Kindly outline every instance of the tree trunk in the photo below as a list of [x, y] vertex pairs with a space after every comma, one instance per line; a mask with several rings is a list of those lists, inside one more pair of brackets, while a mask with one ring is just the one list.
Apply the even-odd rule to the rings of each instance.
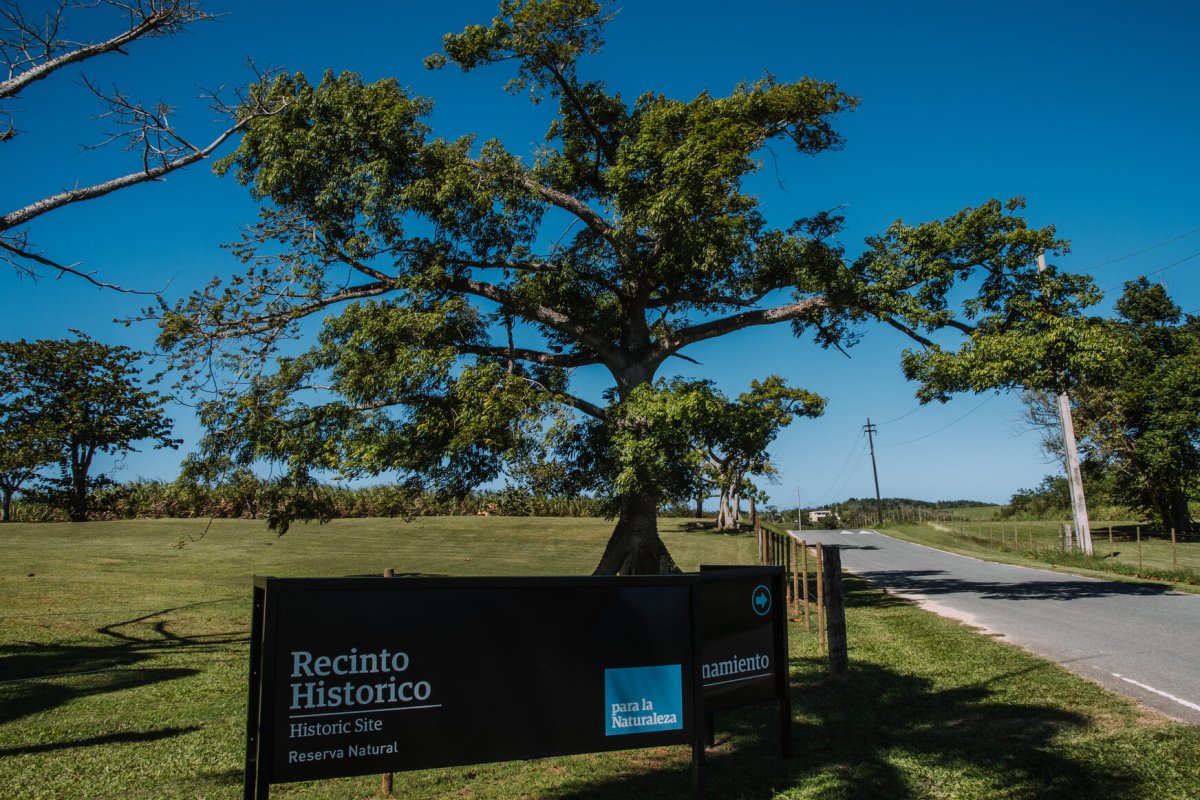
[[736, 520], [732, 518], [731, 509], [731, 503], [729, 491], [727, 487], [722, 487], [720, 492], [716, 529], [719, 531], [729, 530], [736, 525]]
[[82, 522], [87, 520], [88, 502], [88, 484], [86, 467], [72, 466], [72, 479], [68, 504], [68, 517], [71, 522]]
[[1164, 533], [1168, 533], [1173, 527], [1179, 535], [1188, 536], [1193, 532], [1190, 512], [1187, 495], [1181, 490], [1171, 488], [1160, 497], [1159, 507], [1164, 527]]
[[0, 521], [5, 522], [11, 521], [11, 514], [13, 490], [6, 488], [2, 490], [2, 511], [0, 511]]
[[672, 571], [679, 571], [657, 532], [657, 504], [651, 497], [643, 495], [632, 495], [621, 498], [620, 515], [594, 575], [608, 575], [659, 574], [662, 557], [668, 558]]
[[703, 507], [704, 493], [698, 493], [696, 497], [695, 516], [698, 520], [703, 518]]

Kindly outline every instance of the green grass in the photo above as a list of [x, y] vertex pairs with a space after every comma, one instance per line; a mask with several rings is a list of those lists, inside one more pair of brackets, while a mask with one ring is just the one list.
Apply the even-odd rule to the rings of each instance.
[[1142, 528], [1139, 546], [1137, 524], [1124, 521], [1092, 521], [1093, 556], [1089, 558], [1080, 554], [1065, 554], [1058, 551], [1058, 533], [1063, 523], [1051, 521], [968, 521], [908, 524], [885, 528], [887, 534], [902, 539], [988, 560], [1030, 566], [1050, 567], [1067, 571], [1116, 579], [1155, 580], [1174, 584], [1176, 588], [1185, 591], [1200, 591], [1200, 541], [1177, 541], [1174, 547], [1169, 537]]
[[[262, 522], [217, 521], [201, 539], [203, 520], [0, 526], [5, 548], [0, 577], [0, 781], [7, 797], [64, 799], [239, 798], [243, 760], [250, 577], [256, 573], [286, 576], [376, 574], [386, 568], [423, 575], [582, 574], [596, 564], [611, 525], [599, 519], [433, 518], [415, 521], [351, 520], [295, 528], [282, 539], [267, 533]], [[813, 634], [791, 627], [792, 679], [797, 754], [789, 761], [779, 759], [772, 709], [762, 707], [719, 717], [717, 743], [708, 760], [710, 798], [1123, 798], [1200, 797], [1200, 731], [1164, 720], [1053, 665], [850, 580], [848, 619], [852, 675], [843, 682], [828, 681]], [[664, 748], [397, 774], [398, 798], [546, 798], [582, 800], [686, 797], [689, 755], [686, 748]], [[753, 536], [684, 531], [680, 522], [663, 520], [663, 535], [681, 567], [753, 560]], [[323, 800], [378, 797], [379, 778], [369, 777], [275, 786], [272, 797]]]

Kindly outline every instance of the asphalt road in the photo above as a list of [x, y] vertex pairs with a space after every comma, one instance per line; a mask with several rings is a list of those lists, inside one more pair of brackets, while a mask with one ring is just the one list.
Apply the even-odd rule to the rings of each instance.
[[931, 611], [963, 621], [1057, 662], [1070, 670], [1178, 719], [1200, 725], [1200, 595], [1181, 594], [1142, 584], [1111, 582], [1034, 569], [990, 563], [902, 541], [871, 531], [805, 531], [797, 536], [810, 542], [842, 547], [842, 567], [891, 592], [914, 599]]

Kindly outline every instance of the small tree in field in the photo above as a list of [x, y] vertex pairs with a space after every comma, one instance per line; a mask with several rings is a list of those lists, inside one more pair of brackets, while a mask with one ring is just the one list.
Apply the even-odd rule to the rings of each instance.
[[9, 522], [12, 517], [12, 501], [15, 494], [35, 480], [42, 468], [55, 462], [57, 455], [52, 443], [42, 432], [36, 421], [29, 418], [21, 404], [6, 404], [0, 405], [0, 521]]
[[177, 448], [180, 442], [170, 437], [172, 421], [162, 412], [166, 399], [139, 386], [137, 363], [143, 355], [126, 347], [105, 345], [79, 333], [77, 339], [0, 342], [0, 418], [19, 420], [23, 424], [4, 434], [14, 451], [34, 453], [25, 464], [57, 465], [59, 478], [41, 478], [41, 494], [62, 507], [72, 521], [86, 521], [91, 491], [106, 482], [104, 477], [91, 474], [97, 454], [123, 454], [135, 450], [134, 443], [150, 440], [156, 448]]
[[[684, 101], [650, 91], [628, 100], [586, 74], [585, 57], [601, 49], [610, 14], [589, 0], [505, 0], [492, 23], [447, 35], [429, 67], [455, 65], [465, 71], [506, 63], [516, 71], [508, 87], [557, 106], [544, 144], [529, 153], [514, 153], [498, 140], [432, 138], [426, 119], [432, 104], [389, 79], [366, 85], [356, 74], [327, 75], [315, 86], [302, 74], [280, 77], [262, 94], [285, 110], [251, 122], [236, 152], [220, 163], [264, 203], [259, 223], [235, 249], [247, 265], [245, 274], [149, 312], [161, 320], [160, 344], [197, 378], [217, 367], [238, 378], [230, 390], [205, 404], [202, 456], [216, 463], [275, 462], [294, 472], [329, 468], [351, 476], [393, 471], [452, 492], [491, 480], [535, 448], [564, 465], [564, 481], [607, 497], [618, 519], [596, 573], [656, 572], [667, 553], [655, 526], [660, 502], [695, 497], [702, 444], [726, 409], [698, 384], [662, 375], [689, 347], [757, 325], [787, 325], [825, 347], [843, 345], [857, 323], [880, 320], [922, 347], [906, 356], [905, 369], [925, 380], [928, 400], [966, 379], [987, 387], [1019, 383], [1053, 346], [1044, 333], [1094, 298], [1089, 281], [1035, 269], [1038, 252], [1064, 250], [1053, 229], [1031, 230], [1016, 213], [1022, 203], [989, 201], [939, 222], [911, 227], [898, 222], [850, 260], [835, 239], [843, 220], [820, 212], [781, 228], [768, 225], [758, 199], [742, 187], [768, 146], [780, 142], [810, 156], [842, 145], [833, 121], [859, 102], [829, 82], [766, 79]], [[280, 358], [279, 347], [308, 318], [324, 319], [312, 348]], [[606, 372], [611, 386], [601, 397], [585, 397], [573, 388], [572, 374], [585, 366]], [[997, 350], [1014, 346], [1022, 358], [978, 365]], [[932, 337], [940, 333], [962, 340], [961, 352], [945, 352]]]
[[770, 376], [764, 380], [752, 382], [751, 390], [739, 396], [736, 401], [728, 404], [724, 418], [719, 420], [709, 437], [703, 437], [708, 478], [720, 491], [716, 526], [718, 530], [736, 530], [739, 523], [740, 502], [744, 491], [753, 500], [758, 496], [749, 480], [751, 476], [773, 475], [774, 469], [769, 460], [768, 447], [782, 429], [790, 424], [796, 416], [815, 417], [823, 413], [826, 400], [807, 391], [787, 387], [779, 376]]

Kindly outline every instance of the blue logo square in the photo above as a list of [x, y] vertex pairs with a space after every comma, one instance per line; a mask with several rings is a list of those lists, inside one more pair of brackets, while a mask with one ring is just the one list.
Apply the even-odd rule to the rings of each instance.
[[605, 669], [605, 700], [606, 736], [613, 736], [683, 729], [682, 665], [668, 665], [612, 669]]

